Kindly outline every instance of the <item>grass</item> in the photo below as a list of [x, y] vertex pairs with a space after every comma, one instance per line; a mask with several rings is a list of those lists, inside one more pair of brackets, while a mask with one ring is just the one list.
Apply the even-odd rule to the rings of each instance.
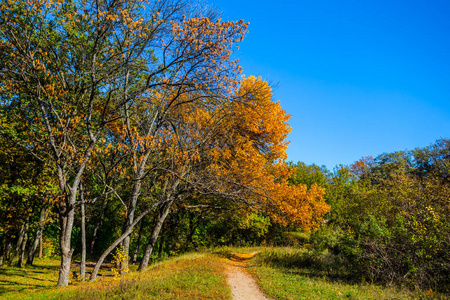
[[375, 299], [379, 300], [384, 299], [449, 299], [444, 295], [438, 295], [431, 292], [417, 291], [418, 292], [392, 287], [385, 287], [373, 284], [361, 282], [350, 282], [346, 276], [340, 278], [332, 273], [328, 275], [322, 270], [316, 270], [314, 264], [319, 262], [312, 259], [310, 255], [307, 255], [307, 250], [298, 250], [290, 248], [273, 248], [262, 252], [249, 262], [248, 270], [257, 280], [261, 288], [267, 295], [273, 299], [284, 299], [288, 300], [301, 299]]
[[58, 276], [59, 260], [51, 259], [35, 259], [35, 266], [26, 266], [23, 268], [5, 266], [0, 268], [0, 297], [10, 299], [19, 299], [24, 295], [37, 292], [38, 291], [53, 288], [56, 284]]
[[[311, 253], [308, 249], [248, 247], [244, 248], [222, 247], [211, 250], [207, 253], [192, 253], [168, 259], [153, 265], [145, 272], [133, 272], [119, 279], [115, 279], [106, 276], [94, 283], [75, 282], [67, 288], [56, 288], [59, 260], [36, 260], [36, 266], [22, 268], [6, 267], [0, 268], [0, 299], [7, 299], [106, 299], [110, 300], [119, 299], [231, 299], [231, 293], [226, 281], [225, 271], [227, 258], [234, 257], [233, 253], [251, 253], [261, 251], [248, 264], [248, 270], [257, 280], [263, 291], [273, 299], [402, 299], [449, 299], [448, 295], [434, 294], [430, 291], [413, 291], [391, 287], [386, 287], [354, 280], [338, 268], [331, 271], [323, 267], [330, 260], [326, 253], [318, 256]], [[110, 271], [104, 268], [103, 275]]]
[[263, 247], [257, 247], [253, 246], [249, 247], [237, 247], [227, 246], [224, 246], [220, 247], [214, 248], [210, 250], [208, 252], [221, 257], [229, 259], [234, 257], [234, 253], [238, 253], [245, 254], [251, 253], [260, 252], [267, 248]]
[[[150, 267], [147, 271], [142, 273], [134, 272], [119, 279], [105, 278], [93, 283], [78, 283], [65, 288], [55, 288], [58, 266], [56, 261], [43, 261], [40, 266], [29, 267], [25, 271], [14, 267], [12, 271], [1, 270], [9, 273], [0, 280], [6, 284], [2, 288], [2, 299], [135, 299], [230, 299], [231, 293], [227, 284], [224, 270], [225, 266], [223, 259], [209, 254], [188, 254], [180, 257], [166, 260]], [[33, 280], [43, 280], [41, 284], [36, 284]], [[35, 275], [40, 272], [41, 279]]]
[[284, 234], [286, 239], [292, 244], [295, 245], [301, 245], [309, 243], [310, 233], [308, 232], [296, 232], [292, 231], [294, 232], [287, 232]]

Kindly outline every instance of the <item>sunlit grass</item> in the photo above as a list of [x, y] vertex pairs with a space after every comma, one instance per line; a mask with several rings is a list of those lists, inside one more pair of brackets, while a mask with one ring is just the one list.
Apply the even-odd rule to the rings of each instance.
[[56, 284], [58, 276], [59, 260], [51, 259], [35, 259], [35, 266], [26, 266], [22, 268], [5, 266], [0, 268], [0, 295], [2, 298], [15, 299], [19, 299], [24, 296], [32, 294], [37, 291], [49, 289], [53, 288]]
[[230, 258], [234, 256], [234, 253], [239, 253], [243, 254], [254, 253], [263, 251], [267, 247], [257, 246], [241, 247], [225, 246], [221, 246], [223, 247], [218, 247], [210, 249], [209, 252], [213, 254], [218, 255], [225, 258]]
[[[231, 292], [227, 284], [224, 270], [225, 266], [222, 258], [208, 254], [188, 254], [177, 258], [169, 259], [152, 266], [144, 273], [134, 272], [119, 279], [105, 278], [93, 283], [78, 283], [65, 288], [55, 288], [58, 272], [58, 261], [48, 261], [46, 267], [28, 267], [33, 273], [22, 273], [18, 270], [9, 271], [8, 275], [2, 277], [2, 284], [5, 277], [11, 285], [3, 288], [2, 299], [135, 299], [230, 299]], [[31, 282], [39, 271], [45, 283], [31, 288], [31, 286], [36, 284]]]
[[[0, 268], [0, 299], [88, 299], [92, 300], [111, 299], [231, 299], [231, 293], [226, 281], [225, 269], [228, 258], [232, 258], [234, 253], [247, 253], [262, 252], [249, 261], [248, 270], [257, 280], [263, 291], [273, 299], [401, 299], [449, 299], [445, 295], [433, 294], [432, 292], [403, 290], [395, 287], [386, 287], [359, 281], [337, 270], [332, 272], [321, 270], [320, 265], [320, 257], [315, 259], [310, 256], [307, 249], [250, 247], [223, 247], [210, 250], [208, 253], [192, 253], [164, 260], [153, 265], [145, 272], [133, 272], [117, 279], [106, 276], [93, 283], [83, 283], [74, 281], [68, 288], [56, 288], [59, 264], [59, 260], [36, 260], [36, 266], [22, 268], [8, 267]], [[110, 272], [107, 268], [102, 271], [105, 275]], [[76, 268], [72, 270], [79, 272]]]
[[[447, 299], [446, 295], [438, 295], [431, 292], [418, 291], [418, 292], [392, 287], [385, 287], [363, 282], [349, 282], [345, 275], [342, 280], [335, 275], [330, 277], [313, 269], [307, 256], [305, 260], [305, 267], [298, 267], [303, 250], [284, 248], [268, 249], [251, 260], [248, 265], [248, 270], [257, 280], [263, 291], [273, 299], [284, 299], [288, 300], [301, 299], [374, 299], [378, 300], [385, 299]], [[289, 261], [297, 265], [289, 267]]]

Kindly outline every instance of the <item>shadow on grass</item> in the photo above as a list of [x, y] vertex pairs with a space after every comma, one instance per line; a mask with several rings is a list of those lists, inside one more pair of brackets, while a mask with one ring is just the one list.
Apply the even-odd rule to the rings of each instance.
[[[0, 299], [15, 299], [18, 297], [29, 297], [35, 293], [46, 292], [55, 289], [57, 284], [59, 265], [59, 260], [53, 259], [47, 259], [43, 260], [39, 260], [32, 266], [27, 265], [22, 268], [19, 268], [15, 266], [4, 266], [0, 268]], [[79, 285], [79, 264], [73, 263], [71, 266], [71, 285]], [[112, 264], [106, 264], [101, 267], [99, 277], [103, 278], [111, 277], [109, 269], [111, 268]], [[86, 268], [87, 276], [92, 269], [93, 266]]]
[[[43, 285], [26, 283], [18, 283], [14, 281], [6, 280], [0, 280], [0, 295], [11, 290], [10, 288], [6, 288], [6, 287], [10, 287], [14, 285], [18, 288], [13, 289], [15, 290], [13, 291], [17, 291], [24, 290], [30, 288], [45, 288], [49, 287], [47, 285]], [[20, 287], [23, 286], [23, 288]]]
[[[48, 279], [39, 278], [31, 276], [31, 274], [26, 274], [16, 275], [18, 274], [14, 275], [17, 277], [22, 277], [27, 279], [28, 280], [33, 280], [47, 282], [52, 280]], [[1, 282], [7, 281], [2, 279], [1, 281], [0, 279], [0, 283]]]
[[14, 266], [5, 266], [0, 268], [0, 275], [5, 276], [28, 276], [31, 274], [46, 274], [59, 270], [59, 266], [44, 266], [35, 265], [31, 266], [25, 266], [21, 268]]
[[0, 268], [0, 298], [4, 296], [8, 298], [15, 297], [14, 295], [25, 295], [40, 290], [46, 290], [56, 286], [56, 277], [57, 267], [50, 265], [46, 266], [25, 266], [24, 268], [12, 267], [4, 267]]
[[31, 268], [41, 269], [46, 270], [59, 270], [60, 266], [59, 268], [59, 264], [58, 266], [39, 266], [33, 265], [35, 266], [31, 266]]

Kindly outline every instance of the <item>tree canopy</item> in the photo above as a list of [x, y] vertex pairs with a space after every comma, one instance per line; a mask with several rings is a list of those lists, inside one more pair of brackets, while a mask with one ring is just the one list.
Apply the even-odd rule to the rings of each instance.
[[[261, 78], [240, 76], [242, 69], [232, 57], [233, 50], [246, 33], [248, 25], [243, 21], [222, 21], [214, 11], [202, 10], [187, 2], [172, 0], [90, 1], [64, 1], [42, 0], [17, 1], [1, 0], [0, 5], [0, 95], [2, 111], [2, 124], [7, 124], [1, 134], [3, 151], [17, 148], [25, 159], [21, 172], [38, 165], [43, 170], [38, 174], [29, 172], [20, 180], [34, 180], [37, 185], [41, 184], [34, 177], [47, 178], [52, 187], [43, 199], [51, 198], [59, 217], [61, 265], [58, 286], [68, 285], [71, 259], [74, 253], [72, 235], [76, 219], [81, 218], [81, 231], [85, 232], [85, 206], [88, 205], [88, 215], [115, 220], [117, 233], [101, 255], [97, 267], [116, 246], [122, 243], [126, 258], [130, 252], [131, 235], [137, 223], [150, 214], [155, 219], [140, 268], [145, 268], [166, 219], [172, 211], [192, 207], [242, 210], [257, 209], [265, 212], [276, 222], [298, 226], [307, 229], [317, 227], [329, 207], [323, 199], [324, 190], [317, 185], [289, 185], [290, 167], [285, 163], [289, 116], [273, 98], [270, 86]], [[93, 272], [91, 279], [95, 279], [98, 269]], [[108, 210], [108, 205], [114, 205], [114, 211]]]

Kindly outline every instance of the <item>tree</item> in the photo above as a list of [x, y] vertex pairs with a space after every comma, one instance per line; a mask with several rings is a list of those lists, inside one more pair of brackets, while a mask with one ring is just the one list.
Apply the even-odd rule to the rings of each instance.
[[[33, 260], [44, 225], [47, 209], [53, 205], [52, 200], [55, 194], [55, 186], [54, 182], [49, 174], [49, 169], [25, 149], [11, 142], [9, 137], [13, 136], [17, 137], [23, 135], [23, 124], [7, 115], [2, 109], [0, 117], [0, 159], [1, 163], [0, 168], [0, 217], [2, 220], [1, 231], [5, 231], [2, 237], [5, 246], [13, 235], [26, 246], [26, 242], [25, 235], [31, 242], [33, 230], [35, 232], [35, 236], [29, 251], [27, 264], [32, 264]], [[20, 257], [19, 267], [23, 265], [25, 250], [22, 245], [18, 245], [15, 255]], [[2, 248], [0, 252], [3, 260], [4, 249]], [[38, 220], [34, 220], [36, 215], [39, 215]]]
[[329, 217], [332, 221], [328, 224], [333, 230], [333, 236], [328, 238], [325, 230], [325, 235], [317, 239], [318, 243], [327, 239], [332, 242], [328, 245], [333, 253], [339, 256], [339, 260], [348, 262], [348, 270], [360, 276], [386, 283], [395, 282], [425, 289], [439, 290], [444, 292], [448, 284], [448, 254], [450, 245], [448, 219], [449, 212], [448, 199], [450, 194], [447, 168], [449, 157], [447, 140], [440, 140], [431, 146], [412, 150], [381, 154], [374, 159], [364, 158], [354, 164], [350, 168], [341, 166], [331, 179], [329, 192], [327, 196], [332, 207]]
[[[20, 111], [26, 111], [23, 122], [29, 125], [29, 139], [15, 141], [24, 146], [41, 147], [43, 155], [39, 156], [53, 171], [58, 180], [60, 189], [59, 207], [61, 227], [61, 265], [58, 285], [67, 285], [72, 254], [71, 239], [74, 217], [74, 209], [77, 205], [82, 178], [94, 152], [108, 138], [106, 134], [109, 124], [117, 124], [122, 112], [126, 112], [135, 102], [144, 101], [157, 90], [182, 90], [181, 94], [188, 90], [224, 89], [233, 79], [227, 79], [229, 73], [238, 67], [228, 60], [231, 44], [241, 38], [246, 26], [242, 23], [210, 22], [207, 17], [185, 18], [181, 14], [185, 6], [181, 1], [132, 1], [127, 3], [120, 1], [70, 1], [60, 2], [46, 1], [16, 2], [2, 1], [0, 5], [1, 16], [0, 24], [2, 56], [1, 69], [1, 91], [3, 103]], [[169, 97], [160, 102], [161, 106], [156, 105], [155, 124], [150, 133], [165, 123], [164, 115], [173, 103]], [[143, 171], [141, 166], [136, 175]], [[214, 23], [213, 29], [208, 27]]]
[[314, 164], [310, 165], [307, 165], [303, 162], [299, 162], [296, 164], [290, 163], [289, 166], [293, 167], [294, 171], [292, 176], [289, 181], [291, 185], [306, 184], [310, 188], [314, 183], [328, 190], [329, 186], [329, 180], [331, 176], [330, 172], [326, 169], [325, 165], [320, 167]]
[[120, 201], [123, 210], [114, 212], [124, 222], [118, 238], [110, 244], [100, 257], [91, 277], [93, 281], [104, 258], [121, 242], [128, 256], [130, 241], [129, 236], [138, 222], [152, 211], [158, 211], [144, 258], [140, 265], [145, 268], [164, 222], [173, 207], [189, 207], [189, 201], [215, 196], [226, 206], [230, 200], [239, 208], [264, 209], [280, 222], [290, 222], [305, 228], [315, 227], [329, 208], [323, 198], [324, 190], [313, 184], [309, 190], [304, 186], [287, 186], [291, 168], [285, 164], [289, 117], [273, 99], [270, 87], [261, 78], [250, 77], [237, 80], [241, 68], [230, 57], [236, 43], [242, 39], [248, 27], [243, 21], [231, 22], [221, 21], [214, 12], [196, 10], [188, 4], [174, 0], [140, 1], [72, 1], [21, 1], [13, 3], [0, 0], [0, 43], [2, 59], [0, 63], [0, 95], [3, 107], [10, 119], [16, 115], [24, 135], [8, 135], [8, 139], [46, 166], [59, 186], [57, 201], [61, 232], [60, 239], [61, 259], [58, 286], [67, 286], [73, 250], [71, 238], [77, 209], [81, 208], [83, 225], [86, 205], [105, 200], [107, 196]]
[[[323, 190], [314, 184], [309, 190], [303, 185], [288, 187], [290, 168], [284, 163], [286, 143], [285, 138], [290, 129], [287, 123], [288, 117], [278, 104], [272, 101], [271, 91], [267, 83], [258, 78], [251, 77], [242, 80], [229, 100], [221, 99], [214, 105], [209, 101], [192, 101], [198, 97], [197, 93], [180, 95], [175, 103], [182, 102], [167, 114], [170, 126], [159, 129], [159, 138], [153, 145], [159, 150], [149, 155], [146, 180], [151, 180], [151, 186], [159, 188], [154, 190], [153, 200], [148, 204], [158, 209], [139, 270], [146, 268], [164, 223], [173, 208], [211, 208], [210, 197], [220, 199], [215, 206], [227, 207], [231, 201], [237, 209], [264, 209], [280, 222], [289, 222], [307, 228], [317, 226], [328, 209], [323, 199]], [[102, 255], [90, 280], [94, 280], [99, 265], [106, 256], [126, 235], [128, 231], [124, 232]], [[128, 228], [134, 226], [149, 210], [145, 210]]]

